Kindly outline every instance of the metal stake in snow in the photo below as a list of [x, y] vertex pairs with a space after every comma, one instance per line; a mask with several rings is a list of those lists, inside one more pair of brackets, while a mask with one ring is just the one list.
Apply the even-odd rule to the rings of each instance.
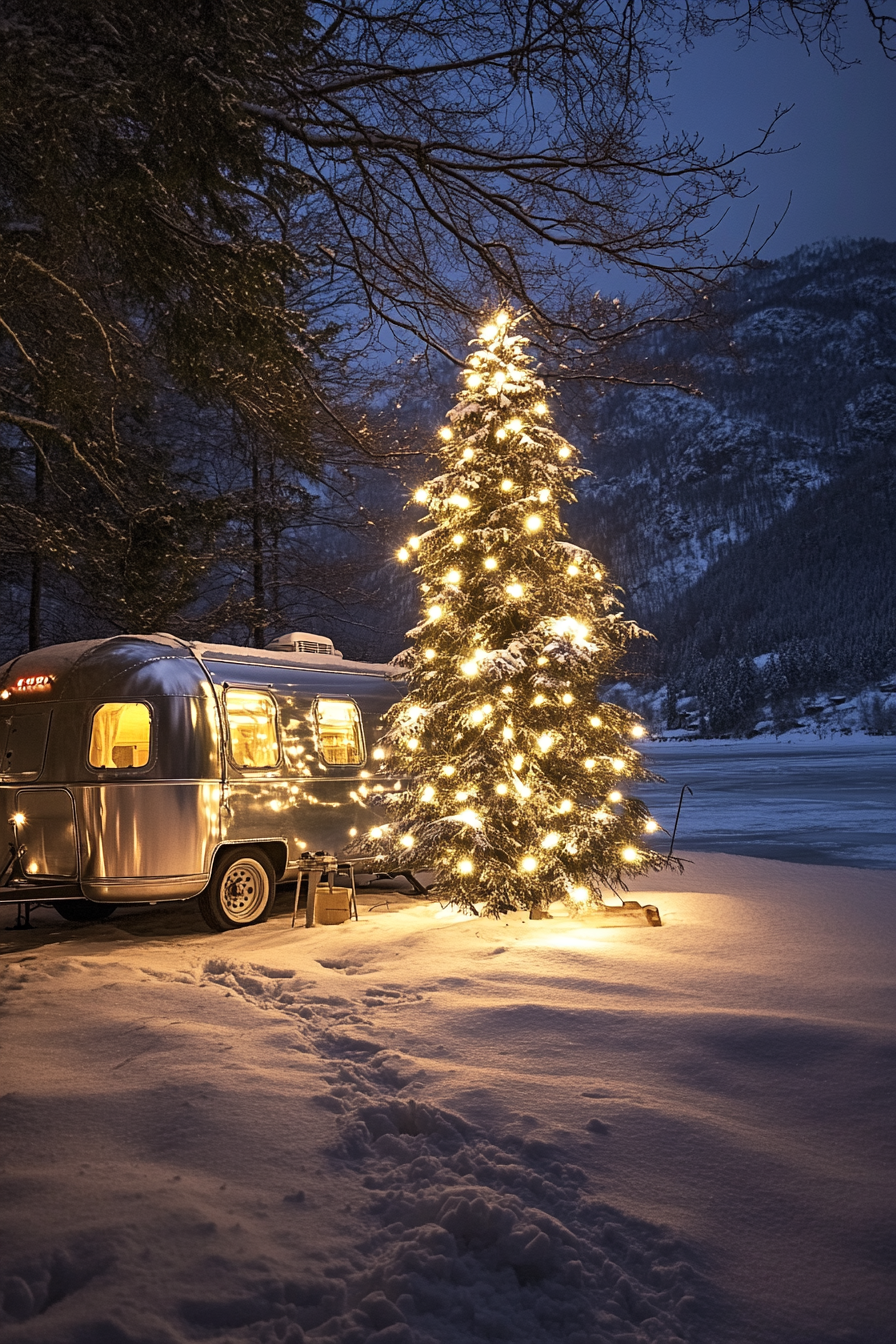
[[670, 848], [666, 857], [667, 864], [672, 855], [685, 791], [691, 796], [693, 796], [693, 791], [686, 783], [682, 787], [670, 844]]

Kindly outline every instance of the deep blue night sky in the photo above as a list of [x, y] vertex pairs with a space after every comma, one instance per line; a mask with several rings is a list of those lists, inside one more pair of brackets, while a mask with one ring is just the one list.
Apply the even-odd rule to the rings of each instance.
[[799, 146], [786, 155], [751, 161], [748, 177], [757, 189], [748, 201], [733, 207], [718, 236], [728, 248], [739, 237], [758, 203], [759, 217], [753, 240], [758, 243], [785, 209], [791, 191], [793, 201], [775, 237], [763, 249], [764, 257], [780, 256], [805, 243], [835, 236], [896, 238], [896, 63], [883, 57], [869, 23], [856, 8], [845, 34], [845, 53], [861, 62], [837, 73], [815, 49], [809, 53], [795, 40], [758, 39], [739, 51], [733, 34], [699, 42], [683, 60], [671, 86], [673, 100], [668, 123], [670, 128], [702, 131], [709, 149], [744, 147], [769, 119], [776, 105], [795, 105], [778, 132], [778, 144]]

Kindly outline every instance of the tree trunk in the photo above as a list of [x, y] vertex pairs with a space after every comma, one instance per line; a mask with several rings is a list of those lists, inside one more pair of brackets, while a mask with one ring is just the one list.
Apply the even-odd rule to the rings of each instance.
[[265, 641], [265, 601], [262, 512], [259, 467], [257, 451], [253, 450], [252, 459], [253, 508], [252, 519], [253, 563], [253, 590], [254, 624], [252, 634], [253, 642], [256, 647], [263, 648]]
[[[278, 511], [275, 516], [276, 519], [271, 538], [271, 559], [270, 564], [271, 586], [271, 618], [275, 628], [275, 635], [281, 632], [282, 620], [281, 614], [280, 553], [279, 546], [281, 535], [280, 521], [282, 516]], [[269, 498], [272, 502], [279, 497], [273, 454], [271, 454], [269, 465]]]
[[[43, 568], [43, 558], [41, 552], [36, 549], [31, 554], [31, 577], [29, 610], [28, 643], [29, 650], [37, 649], [41, 643], [41, 611]], [[40, 451], [35, 449], [34, 499], [35, 505], [35, 515], [42, 525], [45, 493], [45, 469], [43, 457]]]

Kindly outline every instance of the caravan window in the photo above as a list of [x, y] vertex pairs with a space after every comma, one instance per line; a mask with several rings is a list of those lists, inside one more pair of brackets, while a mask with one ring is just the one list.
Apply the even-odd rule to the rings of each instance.
[[146, 766], [149, 760], [151, 723], [149, 707], [143, 703], [111, 702], [101, 706], [94, 714], [89, 747], [89, 764], [95, 768], [120, 769]]
[[37, 775], [42, 771], [51, 716], [51, 711], [35, 713], [22, 713], [0, 717], [0, 775]]
[[235, 765], [241, 768], [272, 768], [278, 764], [280, 757], [276, 709], [273, 698], [264, 692], [228, 687], [225, 693], [225, 706], [230, 745], [230, 755]]
[[357, 706], [353, 701], [345, 699], [318, 699], [315, 704], [315, 717], [319, 752], [324, 763], [335, 765], [362, 764], [365, 758], [363, 735], [360, 713]]

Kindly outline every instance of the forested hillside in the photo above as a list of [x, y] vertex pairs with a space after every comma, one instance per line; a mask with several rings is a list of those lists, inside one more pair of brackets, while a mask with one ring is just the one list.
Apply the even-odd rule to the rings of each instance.
[[[724, 299], [730, 323], [724, 348], [684, 337], [668, 352], [691, 364], [701, 395], [621, 389], [588, 403], [594, 428], [588, 455], [592, 473], [573, 527], [577, 537], [605, 555], [628, 594], [628, 610], [657, 636], [657, 644], [643, 650], [636, 684], [647, 690], [661, 682], [691, 700], [691, 722], [701, 712], [704, 730], [748, 731], [767, 708], [778, 725], [798, 719], [807, 702], [831, 692], [836, 700], [891, 677], [896, 666], [896, 463], [896, 244], [879, 241], [840, 241], [807, 248], [744, 276]], [[684, 721], [671, 703], [662, 718]]]

